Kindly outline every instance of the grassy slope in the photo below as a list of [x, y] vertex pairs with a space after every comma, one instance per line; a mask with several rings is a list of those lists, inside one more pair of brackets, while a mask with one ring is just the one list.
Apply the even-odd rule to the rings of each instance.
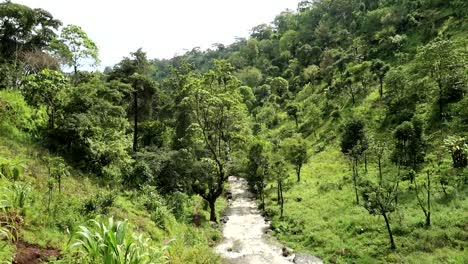
[[[22, 184], [26, 183], [32, 187], [30, 194], [25, 207], [23, 218], [24, 222], [19, 229], [20, 239], [33, 244], [61, 249], [65, 256], [64, 263], [73, 263], [77, 261], [66, 250], [70, 238], [67, 229], [72, 232], [74, 227], [85, 223], [89, 217], [83, 216], [80, 210], [84, 201], [100, 191], [113, 192], [117, 194], [116, 198], [106, 217], [113, 216], [118, 219], [129, 219], [135, 230], [151, 238], [159, 246], [171, 240], [168, 253], [171, 263], [216, 263], [220, 261], [219, 257], [210, 250], [208, 246], [215, 243], [220, 237], [219, 231], [207, 222], [208, 212], [200, 207], [202, 228], [195, 228], [191, 223], [190, 216], [193, 210], [193, 206], [198, 202], [198, 198], [192, 198], [186, 208], [186, 221], [176, 221], [172, 215], [166, 216], [165, 230], [161, 229], [150, 219], [150, 215], [141, 204], [135, 201], [135, 193], [125, 192], [100, 185], [87, 176], [77, 171], [73, 171], [71, 177], [64, 178], [62, 196], [55, 190], [51, 206], [59, 208], [56, 214], [47, 212], [47, 168], [41, 160], [49, 155], [46, 150], [36, 145], [23, 134], [16, 131], [9, 131], [15, 133], [0, 133], [0, 162], [21, 161], [27, 165], [27, 169], [19, 182]], [[11, 260], [16, 248], [11, 244], [0, 241], [0, 262]], [[13, 182], [0, 177], [0, 189], [5, 188], [10, 190]], [[219, 199], [217, 207], [219, 213], [224, 210], [225, 204], [223, 200]]]
[[[306, 251], [319, 256], [331, 262], [346, 263], [352, 260], [361, 263], [389, 262], [406, 263], [462, 263], [468, 261], [468, 254], [462, 250], [468, 246], [468, 188], [449, 199], [443, 199], [443, 195], [439, 193], [435, 195], [433, 206], [433, 226], [428, 230], [422, 228], [424, 216], [418, 205], [407, 184], [402, 184], [399, 210], [391, 215], [392, 226], [398, 249], [392, 253], [388, 248], [388, 237], [383, 217], [372, 216], [363, 208], [355, 205], [354, 192], [347, 163], [335, 145], [313, 157], [304, 169], [303, 173], [304, 177], [302, 183], [291, 183], [289, 189], [285, 194], [285, 214], [286, 218], [283, 222], [276, 218], [274, 225], [285, 232], [277, 230], [278, 237], [292, 247], [300, 251]], [[362, 177], [375, 177], [375, 170]], [[275, 207], [274, 200], [269, 205]], [[296, 198], [303, 198], [299, 203]], [[293, 176], [290, 181], [295, 181]]]
[[[280, 221], [276, 199], [276, 190], [273, 185], [269, 186], [267, 209], [276, 213], [273, 222], [276, 235], [290, 247], [322, 257], [325, 261], [333, 263], [347, 263], [351, 262], [362, 263], [390, 262], [395, 263], [468, 263], [468, 258], [468, 188], [465, 184], [464, 189], [451, 189], [449, 196], [445, 198], [439, 183], [433, 180], [433, 191], [432, 228], [424, 229], [424, 215], [408, 182], [401, 182], [400, 187], [399, 210], [390, 215], [392, 227], [394, 232], [397, 250], [392, 252], [389, 248], [389, 240], [383, 217], [372, 216], [362, 207], [356, 206], [350, 168], [348, 162], [339, 149], [339, 129], [346, 116], [357, 115], [365, 119], [369, 129], [377, 124], [385, 114], [378, 101], [378, 91], [374, 90], [356, 107], [347, 106], [343, 109], [341, 118], [324, 122], [318, 132], [318, 139], [311, 135], [308, 139], [312, 147], [308, 150], [312, 153], [320, 146], [325, 146], [325, 150], [313, 155], [303, 169], [301, 183], [296, 183], [292, 171], [285, 195], [285, 218]], [[362, 164], [360, 176], [367, 179], [377, 180], [377, 164], [370, 160], [366, 174]], [[386, 164], [384, 170], [384, 178], [391, 178], [396, 172], [393, 165]], [[431, 140], [441, 142], [446, 133], [435, 133]], [[451, 167], [451, 161], [447, 153], [442, 167]], [[383, 135], [391, 142], [392, 135], [385, 131]], [[293, 127], [292, 120], [282, 127]], [[324, 138], [331, 143], [324, 144]], [[468, 172], [466, 168], [464, 172], [465, 177]]]

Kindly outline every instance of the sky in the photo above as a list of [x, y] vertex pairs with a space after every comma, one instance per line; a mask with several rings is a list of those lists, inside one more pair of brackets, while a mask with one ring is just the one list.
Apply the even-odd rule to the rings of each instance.
[[295, 10], [300, 0], [129, 0], [18, 0], [12, 1], [36, 8], [40, 7], [48, 11], [57, 19], [61, 20], [64, 25], [69, 24], [79, 25], [98, 46], [100, 50], [101, 67], [112, 66], [117, 63], [125, 56], [139, 48], [146, 52], [149, 58], [170, 58], [177, 54], [181, 54], [197, 46], [203, 49], [209, 48], [215, 43], [229, 44], [235, 41], [235, 37], [247, 37], [251, 28], [259, 24], [272, 22], [276, 15], [287, 9]]

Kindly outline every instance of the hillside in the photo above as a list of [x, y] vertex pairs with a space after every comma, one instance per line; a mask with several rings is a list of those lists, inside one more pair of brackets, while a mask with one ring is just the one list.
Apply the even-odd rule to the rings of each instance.
[[[218, 263], [222, 261], [211, 248], [222, 238], [218, 222], [226, 205], [223, 196], [229, 175], [245, 176], [265, 217], [271, 220], [272, 234], [293, 250], [318, 256], [327, 263], [468, 263], [468, 132], [468, 22], [468, 4], [464, 1], [420, 0], [381, 0], [377, 1], [322, 0], [301, 2], [296, 11], [284, 11], [272, 23], [254, 26], [249, 38], [203, 51], [197, 48], [168, 60], [150, 59], [142, 49], [132, 52], [118, 64], [101, 72], [87, 72], [80, 69], [81, 61], [98, 61], [99, 48], [79, 26], [64, 26], [49, 13], [8, 2], [0, 4], [0, 13], [3, 17], [0, 50], [0, 182], [5, 194], [1, 199], [0, 260], [11, 260], [25, 246], [39, 247], [57, 263], [72, 263], [77, 258], [84, 263], [93, 263], [104, 256], [129, 253], [139, 257], [134, 263]], [[132, 233], [144, 235], [121, 253], [92, 250], [87, 247], [85, 234], [103, 230], [90, 219], [113, 226], [108, 219], [113, 217], [117, 221], [127, 220], [130, 227], [124, 236], [130, 239]], [[75, 70], [67, 75], [61, 71], [65, 65]], [[114, 256], [113, 263], [132, 263]]]

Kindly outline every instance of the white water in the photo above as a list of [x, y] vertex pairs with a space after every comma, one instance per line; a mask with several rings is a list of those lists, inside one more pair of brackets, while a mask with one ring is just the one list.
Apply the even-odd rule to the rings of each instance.
[[233, 196], [226, 214], [228, 221], [224, 226], [223, 233], [224, 239], [223, 243], [217, 246], [215, 251], [230, 263], [255, 264], [291, 264], [294, 256], [290, 256], [287, 258], [282, 256], [282, 248], [280, 244], [272, 238], [264, 233], [270, 225], [260, 214], [252, 194], [248, 191], [247, 180], [231, 176], [229, 179], [232, 195]]

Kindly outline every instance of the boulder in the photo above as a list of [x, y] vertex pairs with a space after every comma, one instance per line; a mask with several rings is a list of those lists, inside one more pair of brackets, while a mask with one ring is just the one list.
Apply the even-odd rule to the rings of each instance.
[[323, 264], [323, 261], [317, 257], [304, 254], [296, 254], [293, 260], [294, 263], [299, 264]]

